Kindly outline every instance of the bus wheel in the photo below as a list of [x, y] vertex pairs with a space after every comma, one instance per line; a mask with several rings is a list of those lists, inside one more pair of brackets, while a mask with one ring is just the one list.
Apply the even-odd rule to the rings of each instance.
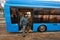
[[38, 31], [41, 32], [45, 32], [47, 29], [48, 28], [44, 25], [40, 26], [39, 25]]

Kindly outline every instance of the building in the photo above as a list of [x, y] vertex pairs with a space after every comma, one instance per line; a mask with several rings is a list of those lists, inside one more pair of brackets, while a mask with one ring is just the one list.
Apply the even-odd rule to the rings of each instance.
[[0, 4], [3, 9], [4, 7], [5, 0], [0, 0]]
[[3, 8], [0, 3], [0, 9]]

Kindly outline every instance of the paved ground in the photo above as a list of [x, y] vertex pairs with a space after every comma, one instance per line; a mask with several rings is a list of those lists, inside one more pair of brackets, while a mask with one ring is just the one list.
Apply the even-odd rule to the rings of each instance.
[[26, 34], [26, 37], [22, 37], [21, 33], [10, 33], [6, 32], [5, 27], [1, 26], [3, 27], [0, 26], [0, 40], [60, 40], [60, 32], [44, 32], [40, 33], [42, 32], [32, 33]]
[[[60, 32], [41, 32], [43, 33], [39, 32], [35, 33], [30, 33], [25, 36], [27, 37], [22, 37], [21, 33], [10, 33], [6, 32], [5, 25], [6, 24], [2, 21], [3, 20], [5, 20], [3, 19], [1, 20], [0, 19], [0, 40], [60, 40]], [[1, 17], [1, 16], [0, 15], [0, 17]]]

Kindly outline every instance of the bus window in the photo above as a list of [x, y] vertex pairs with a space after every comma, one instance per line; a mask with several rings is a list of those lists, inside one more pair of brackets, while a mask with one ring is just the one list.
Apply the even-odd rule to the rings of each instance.
[[43, 9], [44, 15], [49, 15], [50, 10], [46, 8]]
[[34, 11], [34, 15], [43, 15], [44, 13], [43, 12], [43, 8], [35, 8], [33, 9]]
[[18, 22], [17, 17], [17, 13], [16, 8], [12, 7], [10, 10], [11, 19], [11, 23], [17, 23]]
[[[26, 14], [28, 16], [30, 23], [31, 24], [33, 23], [31, 22], [36, 23], [56, 23], [56, 22], [59, 23], [60, 21], [59, 22], [60, 18], [59, 19], [60, 15], [60, 10], [59, 12], [60, 9], [48, 8], [23, 8], [11, 7], [10, 12], [11, 10], [10, 14], [11, 12], [11, 23], [18, 23], [19, 22], [21, 17], [22, 17], [22, 14]], [[33, 19], [33, 20], [32, 21], [32, 19]], [[55, 21], [55, 20], [56, 20], [57, 21]]]
[[60, 20], [60, 15], [57, 15], [56, 18], [58, 20], [56, 20], [59, 24]]
[[[57, 10], [60, 10], [60, 9], [54, 9], [50, 8], [52, 9], [47, 9], [43, 8], [43, 12], [42, 12], [39, 10], [34, 11], [33, 15], [34, 17], [33, 16], [34, 20], [33, 19], [34, 23], [59, 23], [60, 21], [59, 22], [60, 18], [60, 12]], [[37, 12], [36, 13], [36, 11], [37, 11]], [[41, 12], [41, 13], [40, 14], [40, 12]], [[37, 14], [37, 15], [36, 16], [36, 14]]]
[[43, 15], [43, 20], [44, 22], [48, 22], [49, 18], [49, 15]]
[[50, 15], [55, 15], [55, 11], [57, 10], [53, 9], [50, 9]]
[[49, 18], [49, 22], [53, 23], [57, 21], [55, 21], [55, 18], [56, 20], [55, 15], [50, 15]]

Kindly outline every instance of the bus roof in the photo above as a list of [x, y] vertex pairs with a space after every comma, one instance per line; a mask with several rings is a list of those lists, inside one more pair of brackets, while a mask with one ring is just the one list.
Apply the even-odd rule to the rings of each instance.
[[17, 4], [30, 6], [31, 4], [33, 8], [34, 5], [35, 7], [39, 6], [43, 7], [41, 6], [49, 7], [60, 8], [60, 2], [54, 1], [41, 1], [37, 0], [39, 1], [35, 0], [6, 0], [6, 3], [13, 4]]

